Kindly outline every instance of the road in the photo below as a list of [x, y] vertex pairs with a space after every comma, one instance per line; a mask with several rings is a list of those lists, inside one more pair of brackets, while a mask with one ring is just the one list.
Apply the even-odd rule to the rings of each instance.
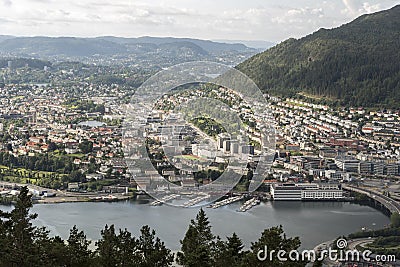
[[362, 239], [348, 240], [348, 244], [347, 249], [352, 250], [358, 249], [357, 248], [357, 246], [359, 246], [363, 247], [368, 244], [373, 242], [376, 239], [372, 238], [360, 238]]
[[360, 193], [365, 194], [379, 202], [387, 208], [392, 213], [396, 212], [400, 214], [400, 204], [399, 202], [376, 191], [370, 190], [371, 189], [362, 188], [344, 184], [342, 184], [342, 188], [346, 190], [348, 190]]
[[[54, 193], [57, 195], [53, 197], [41, 197], [41, 199], [36, 199], [34, 203], [53, 203], [76, 202], [85, 202], [97, 197], [106, 197], [110, 195], [109, 193], [97, 192], [87, 193], [71, 192], [64, 190], [57, 190], [46, 188], [40, 186], [29, 184], [14, 183], [1, 181], [0, 184], [0, 188], [8, 188], [16, 186], [19, 187], [27, 186], [29, 190], [30, 189], [41, 191], [46, 191], [49, 193]], [[129, 199], [130, 196], [122, 193], [112, 193], [113, 196], [116, 197], [116, 200], [122, 200]]]

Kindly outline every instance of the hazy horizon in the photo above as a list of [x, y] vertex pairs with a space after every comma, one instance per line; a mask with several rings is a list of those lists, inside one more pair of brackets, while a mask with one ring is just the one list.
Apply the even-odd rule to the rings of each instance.
[[67, 3], [60, 3], [54, 0], [0, 0], [0, 23], [2, 35], [23, 36], [76, 37], [88, 37], [111, 36], [133, 38], [145, 36], [160, 37], [192, 38], [207, 40], [224, 40], [265, 41], [277, 43], [292, 37], [298, 38], [322, 28], [330, 28], [337, 27], [354, 19], [360, 15], [375, 12], [393, 7], [400, 2], [392, 0], [379, 1], [375, 0], [366, 1], [358, 0], [338, 0], [317, 2], [309, 0], [293, 1], [283, 0], [276, 4], [272, 1], [253, 0], [244, 2], [223, 0], [216, 2], [209, 0], [200, 1], [196, 0], [158, 0], [151, 3], [142, 0], [134, 1], [119, 0], [111, 2], [103, 0], [95, 2], [89, 0], [83, 1], [73, 0]]

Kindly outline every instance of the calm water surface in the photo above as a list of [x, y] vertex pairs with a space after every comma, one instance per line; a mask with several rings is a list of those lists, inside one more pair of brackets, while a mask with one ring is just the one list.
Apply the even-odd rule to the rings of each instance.
[[[348, 203], [334, 202], [266, 202], [245, 213], [236, 212], [239, 207], [239, 203], [234, 204], [217, 209], [204, 208], [212, 225], [214, 234], [224, 237], [235, 232], [239, 235], [247, 246], [253, 241], [258, 239], [263, 229], [282, 224], [288, 236], [299, 236], [302, 243], [302, 248], [312, 248], [319, 243], [336, 238], [337, 236], [357, 231], [364, 227], [375, 229], [382, 228], [389, 223], [389, 218], [371, 207]], [[55, 235], [59, 235], [64, 239], [68, 238], [69, 230], [73, 225], [77, 225], [79, 229], [84, 230], [89, 239], [97, 240], [105, 224], [114, 224], [118, 228], [126, 228], [137, 236], [142, 225], [148, 225], [156, 230], [157, 234], [171, 250], [179, 250], [179, 240], [183, 238], [191, 219], [196, 216], [198, 209], [188, 209], [165, 206], [154, 207], [136, 201], [134, 202], [97, 203], [72, 203], [35, 205], [31, 211], [38, 213], [39, 217], [36, 221], [36, 225], [45, 226]], [[7, 210], [12, 209], [4, 206], [0, 209]]]

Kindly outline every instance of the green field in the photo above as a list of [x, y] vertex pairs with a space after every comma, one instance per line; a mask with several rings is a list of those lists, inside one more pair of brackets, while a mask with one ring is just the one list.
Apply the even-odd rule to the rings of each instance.
[[202, 161], [202, 162], [206, 161], [206, 159], [193, 155], [179, 155], [181, 156], [176, 156], [176, 158], [181, 158], [186, 160], [197, 161]]
[[66, 154], [67, 156], [77, 158], [81, 158], [85, 157], [85, 154], [79, 153], [77, 154]]
[[63, 176], [67, 176], [67, 174], [61, 174], [54, 172], [42, 171], [28, 170], [24, 168], [14, 168], [10, 169], [9, 167], [2, 165], [0, 165], [0, 169], [1, 179], [5, 181], [17, 183], [27, 183], [34, 184], [38, 183], [41, 179], [51, 179], [58, 178], [62, 179]]

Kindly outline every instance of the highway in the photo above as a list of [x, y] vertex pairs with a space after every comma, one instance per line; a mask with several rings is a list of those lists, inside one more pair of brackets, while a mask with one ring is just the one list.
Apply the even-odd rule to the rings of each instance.
[[365, 194], [374, 199], [383, 205], [392, 213], [396, 212], [400, 214], [400, 203], [397, 201], [378, 192], [367, 189], [344, 184], [342, 184], [342, 188], [346, 190], [352, 191], [360, 193]]

